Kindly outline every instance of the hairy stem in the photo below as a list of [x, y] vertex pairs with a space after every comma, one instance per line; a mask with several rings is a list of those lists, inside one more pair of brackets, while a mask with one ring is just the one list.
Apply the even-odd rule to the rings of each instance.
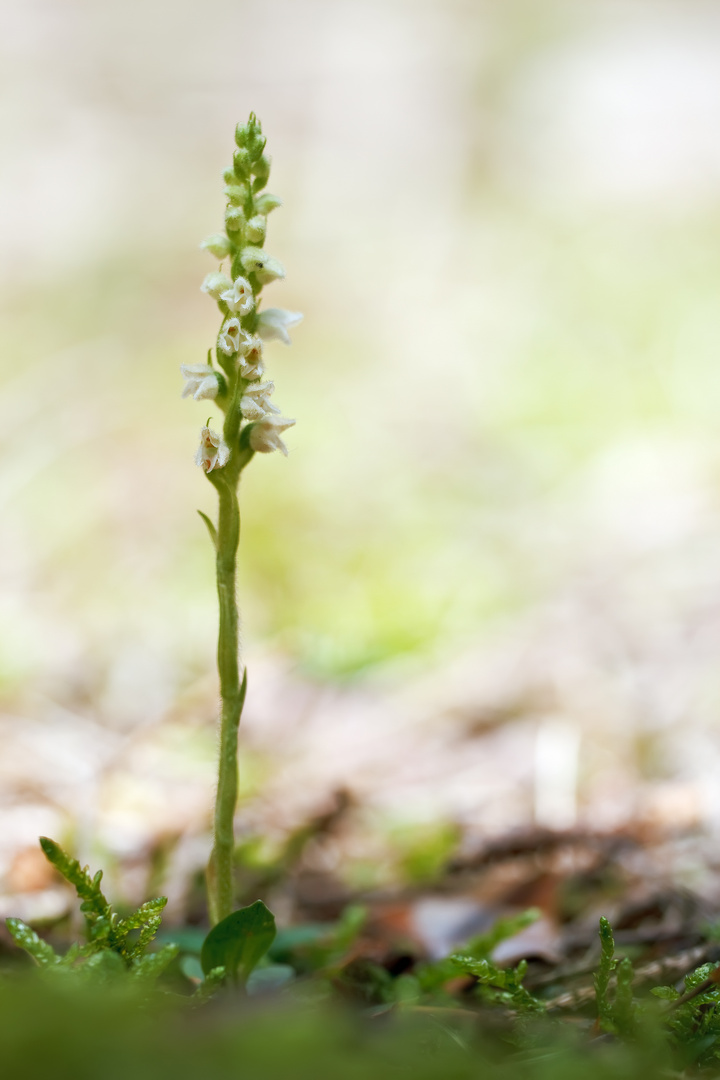
[[222, 707], [221, 718], [218, 779], [214, 819], [214, 842], [208, 870], [208, 895], [210, 919], [213, 926], [233, 911], [233, 887], [234, 815], [237, 801], [238, 781], [237, 741], [239, 724], [246, 691], [246, 671], [240, 683], [238, 655], [239, 651], [238, 612], [236, 594], [236, 567], [240, 530], [240, 519], [237, 489], [237, 476], [227, 475], [216, 479], [208, 474], [218, 492], [219, 500], [216, 571], [219, 605], [218, 666]]

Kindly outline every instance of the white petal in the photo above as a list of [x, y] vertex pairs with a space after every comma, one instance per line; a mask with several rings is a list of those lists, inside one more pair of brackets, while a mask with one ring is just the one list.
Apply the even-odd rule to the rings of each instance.
[[226, 275], [216, 272], [207, 275], [201, 286], [202, 291], [218, 299], [221, 293], [227, 289], [232, 287], [232, 282]]
[[217, 395], [219, 388], [218, 380], [214, 372], [200, 382], [193, 396], [195, 400], [208, 399], [214, 399]]
[[257, 326], [257, 332], [265, 341], [279, 340], [288, 345], [292, 344], [288, 331], [302, 321], [303, 313], [274, 308], [269, 308], [259, 314]]
[[198, 363], [196, 364], [181, 364], [181, 373], [186, 378], [193, 376], [204, 376], [213, 373], [213, 367], [204, 363]]

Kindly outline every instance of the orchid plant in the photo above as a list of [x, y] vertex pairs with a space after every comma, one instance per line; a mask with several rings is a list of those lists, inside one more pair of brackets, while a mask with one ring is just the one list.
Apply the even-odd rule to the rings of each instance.
[[238, 778], [237, 742], [247, 683], [247, 670], [240, 668], [236, 587], [236, 571], [240, 529], [238, 490], [241, 474], [256, 453], [288, 452], [281, 435], [296, 422], [283, 416], [271, 400], [275, 383], [265, 379], [264, 345], [274, 339], [290, 345], [289, 330], [301, 320], [302, 314], [277, 308], [260, 309], [262, 288], [286, 275], [282, 264], [264, 250], [268, 214], [282, 204], [279, 198], [265, 191], [270, 171], [270, 160], [264, 153], [266, 141], [254, 112], [246, 124], [236, 127], [233, 166], [225, 171], [225, 232], [209, 236], [200, 245], [219, 261], [218, 269], [208, 274], [200, 288], [216, 302], [221, 318], [215, 349], [208, 351], [207, 363], [181, 366], [186, 383], [183, 394], [198, 401], [213, 400], [225, 416], [221, 433], [210, 427], [210, 418], [201, 430], [196, 460], [219, 495], [217, 525], [200, 511], [216, 551], [216, 572], [219, 606], [218, 661], [221, 701], [219, 764], [212, 848], [207, 877], [209, 912], [213, 926], [227, 918], [233, 910], [234, 817], [237, 800]]
[[[233, 167], [225, 172], [226, 189], [225, 233], [210, 236], [200, 245], [219, 261], [218, 269], [206, 276], [201, 289], [216, 301], [221, 315], [214, 360], [210, 349], [206, 363], [181, 366], [186, 383], [183, 394], [198, 401], [213, 400], [225, 415], [221, 433], [203, 425], [196, 460], [219, 495], [217, 525], [200, 511], [215, 548], [219, 611], [218, 660], [221, 700], [219, 764], [212, 847], [207, 878], [209, 916], [212, 927], [204, 942], [200, 959], [204, 980], [195, 997], [204, 1001], [225, 981], [243, 988], [275, 937], [275, 919], [261, 900], [234, 911], [233, 890], [234, 819], [238, 786], [237, 739], [247, 684], [247, 671], [240, 672], [236, 586], [236, 568], [240, 531], [238, 490], [241, 474], [255, 454], [278, 450], [288, 455], [281, 434], [296, 422], [283, 416], [271, 400], [275, 383], [264, 379], [264, 343], [275, 340], [290, 344], [289, 330], [301, 320], [301, 314], [277, 308], [260, 309], [262, 287], [286, 275], [281, 263], [263, 250], [268, 213], [281, 204], [279, 198], [264, 191], [271, 169], [260, 124], [252, 113], [246, 125], [236, 128]], [[54, 972], [72, 971], [91, 977], [123, 972], [143, 981], [154, 981], [176, 957], [179, 947], [173, 944], [149, 952], [167, 899], [156, 897], [125, 917], [114, 911], [100, 889], [102, 870], [93, 875], [54, 841], [44, 837], [39, 842], [50, 864], [76, 890], [86, 922], [87, 940], [60, 955], [19, 918], [5, 920], [9, 933], [41, 968]]]

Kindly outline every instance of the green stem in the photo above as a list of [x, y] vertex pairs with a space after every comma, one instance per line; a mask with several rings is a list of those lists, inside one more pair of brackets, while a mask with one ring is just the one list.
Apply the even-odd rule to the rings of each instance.
[[234, 815], [237, 801], [238, 781], [237, 741], [239, 724], [246, 691], [246, 671], [240, 683], [238, 654], [239, 650], [238, 613], [236, 594], [236, 568], [240, 529], [240, 519], [237, 486], [238, 475], [207, 475], [218, 491], [219, 501], [216, 571], [219, 605], [218, 666], [222, 707], [221, 716], [218, 780], [214, 820], [214, 842], [208, 870], [208, 893], [210, 920], [213, 926], [233, 911], [233, 889]]

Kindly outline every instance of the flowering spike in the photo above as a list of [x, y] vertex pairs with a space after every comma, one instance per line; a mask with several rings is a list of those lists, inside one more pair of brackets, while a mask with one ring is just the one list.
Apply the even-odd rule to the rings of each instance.
[[207, 275], [201, 287], [217, 304], [222, 319], [216, 345], [217, 371], [212, 362], [212, 349], [208, 353], [207, 364], [182, 365], [186, 385], [182, 395], [199, 400], [215, 398], [225, 415], [222, 435], [210, 429], [211, 417], [202, 429], [196, 459], [219, 494], [217, 527], [201, 513], [217, 551], [216, 569], [220, 610], [217, 654], [221, 696], [220, 753], [212, 849], [207, 878], [210, 919], [214, 926], [234, 909], [233, 885], [234, 817], [237, 799], [237, 733], [244, 700], [245, 680], [240, 679], [236, 574], [239, 522], [238, 485], [241, 473], [255, 453], [288, 452], [281, 435], [296, 422], [282, 416], [271, 400], [275, 383], [261, 380], [264, 372], [263, 342], [277, 340], [290, 344], [289, 330], [302, 320], [301, 313], [273, 308], [258, 312], [258, 295], [264, 286], [286, 275], [282, 263], [264, 250], [268, 214], [282, 203], [276, 195], [262, 192], [269, 178], [271, 163], [260, 123], [252, 112], [246, 124], [236, 127], [232, 167], [224, 170], [226, 204], [224, 215], [226, 232], [211, 235], [200, 245], [221, 261], [229, 257], [230, 273], [217, 272]]

